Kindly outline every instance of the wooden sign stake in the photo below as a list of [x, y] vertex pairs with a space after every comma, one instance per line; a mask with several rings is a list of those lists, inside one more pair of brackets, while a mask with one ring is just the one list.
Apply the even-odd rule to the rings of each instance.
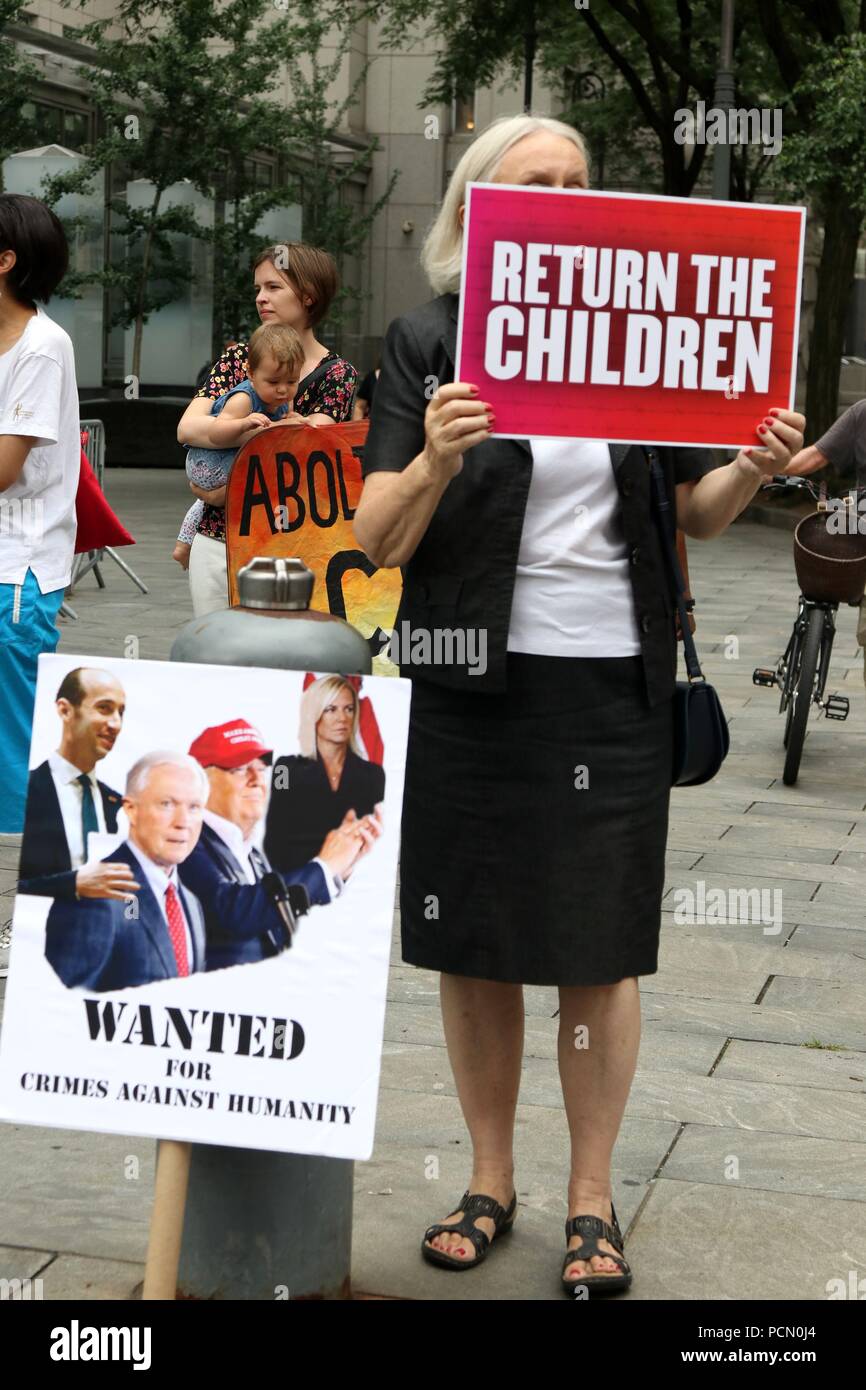
[[163, 1139], [158, 1146], [154, 1196], [142, 1297], [142, 1301], [175, 1300], [191, 1155], [191, 1143]]

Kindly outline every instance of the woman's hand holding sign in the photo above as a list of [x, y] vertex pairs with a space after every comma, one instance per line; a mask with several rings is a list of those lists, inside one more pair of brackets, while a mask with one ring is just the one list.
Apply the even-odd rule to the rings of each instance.
[[768, 476], [784, 472], [795, 455], [803, 449], [805, 418], [801, 413], [775, 408], [755, 428], [765, 448], [750, 446], [740, 451], [736, 460], [742, 472], [760, 483]]
[[421, 452], [400, 472], [378, 472], [367, 477], [353, 524], [356, 538], [374, 564], [386, 568], [404, 565], [413, 555], [446, 488], [463, 467], [463, 452], [490, 438], [494, 420], [491, 405], [478, 399], [479, 387], [465, 382], [452, 382], [439, 387], [426, 409], [424, 418], [425, 444]]
[[466, 382], [454, 382], [439, 387], [425, 412], [425, 446], [424, 455], [433, 476], [449, 481], [462, 469], [464, 451], [489, 438], [494, 418], [491, 405], [477, 399], [479, 388]]
[[805, 418], [801, 413], [774, 407], [755, 427], [764, 447], [744, 446], [732, 462], [705, 475], [696, 483], [682, 483], [677, 486], [677, 525], [689, 536], [700, 540], [720, 535], [751, 501], [765, 478], [784, 471], [791, 460], [802, 448]]

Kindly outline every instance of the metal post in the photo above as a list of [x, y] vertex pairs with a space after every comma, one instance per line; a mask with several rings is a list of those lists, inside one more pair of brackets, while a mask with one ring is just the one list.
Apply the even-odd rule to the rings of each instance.
[[[735, 79], [733, 69], [734, 13], [735, 0], [722, 0], [721, 30], [718, 67], [713, 102], [714, 107], [727, 113], [735, 104]], [[715, 145], [713, 157], [713, 199], [730, 199], [731, 147], [726, 135], [725, 142]]]
[[350, 1273], [354, 1163], [346, 1160], [194, 1144], [193, 1149], [178, 1284], [182, 1295], [206, 1299], [273, 1301], [283, 1299], [347, 1299], [350, 1295]]

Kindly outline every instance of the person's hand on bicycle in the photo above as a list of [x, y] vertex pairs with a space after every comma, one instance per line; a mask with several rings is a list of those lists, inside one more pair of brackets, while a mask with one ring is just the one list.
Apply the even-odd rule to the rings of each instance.
[[748, 446], [740, 450], [736, 462], [743, 471], [763, 478], [786, 472], [794, 458], [803, 451], [805, 418], [801, 413], [774, 407], [756, 427], [756, 431], [764, 447]]

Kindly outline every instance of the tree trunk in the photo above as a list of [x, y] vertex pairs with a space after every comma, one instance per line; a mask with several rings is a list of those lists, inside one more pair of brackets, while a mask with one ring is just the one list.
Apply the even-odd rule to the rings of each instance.
[[151, 219], [145, 238], [142, 256], [134, 331], [132, 362], [132, 374], [140, 385], [141, 375], [140, 369], [144, 318], [144, 308], [154, 232], [154, 224], [157, 216], [162, 190], [158, 190], [151, 208]]
[[837, 189], [824, 200], [824, 241], [818, 272], [814, 323], [811, 336], [806, 397], [807, 443], [819, 439], [835, 421], [838, 406], [840, 362], [844, 344], [847, 308], [855, 271], [857, 246], [864, 220], [863, 214], [851, 208], [847, 197]]
[[535, 6], [535, 0], [531, 0], [527, 6], [526, 25], [524, 33], [524, 113], [531, 113], [533, 95], [533, 77], [537, 38], [537, 32]]

